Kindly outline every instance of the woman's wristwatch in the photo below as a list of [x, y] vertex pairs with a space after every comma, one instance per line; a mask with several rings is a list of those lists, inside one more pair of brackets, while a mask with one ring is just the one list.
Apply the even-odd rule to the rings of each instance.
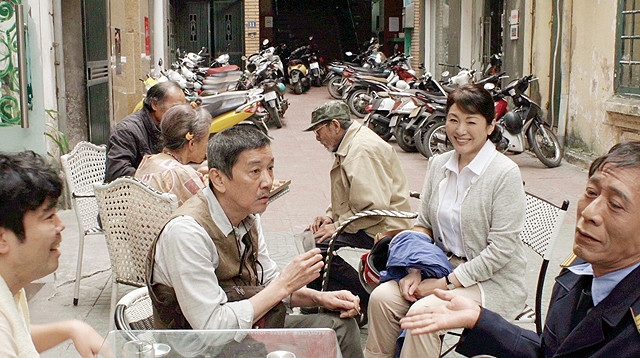
[[452, 290], [456, 288], [456, 287], [452, 281], [450, 280], [448, 275], [447, 275], [443, 278], [445, 278], [446, 284], [448, 290]]

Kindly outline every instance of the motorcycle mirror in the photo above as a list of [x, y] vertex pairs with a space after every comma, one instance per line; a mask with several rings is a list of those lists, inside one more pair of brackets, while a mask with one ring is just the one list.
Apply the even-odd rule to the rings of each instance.
[[269, 40], [268, 39], [264, 39], [262, 43], [262, 44], [266, 46], [268, 43], [269, 45]]
[[352, 52], [348, 51], [344, 53], [346, 54], [344, 55], [348, 56], [352, 56], [354, 54]]
[[448, 70], [444, 71], [443, 71], [441, 75], [443, 77], [448, 77], [449, 75], [450, 74]]
[[161, 67], [162, 67], [163, 63], [163, 61], [161, 57], [158, 62], [158, 66]]
[[244, 61], [248, 60], [247, 59], [247, 57], [243, 55], [242, 57], [241, 55], [241, 59]]
[[485, 83], [483, 87], [487, 90], [490, 91], [494, 89], [496, 87], [495, 84], [491, 83]]

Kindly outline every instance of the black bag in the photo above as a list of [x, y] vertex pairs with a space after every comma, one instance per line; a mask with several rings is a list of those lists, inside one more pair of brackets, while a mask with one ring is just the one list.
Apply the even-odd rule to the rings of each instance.
[[[254, 328], [283, 328], [286, 314], [286, 308], [282, 302], [280, 302], [272, 308], [259, 320], [255, 323]], [[258, 285], [254, 286], [248, 285], [235, 285], [228, 287], [222, 287], [227, 297], [229, 302], [238, 301], [248, 299], [264, 289], [265, 285]]]

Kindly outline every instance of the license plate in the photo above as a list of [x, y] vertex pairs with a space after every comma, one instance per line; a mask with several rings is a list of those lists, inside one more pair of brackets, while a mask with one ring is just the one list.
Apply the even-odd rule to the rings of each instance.
[[273, 91], [265, 93], [264, 98], [267, 101], [273, 100], [277, 98], [275, 91]]
[[415, 108], [411, 111], [411, 112], [409, 116], [409, 118], [413, 118], [417, 116], [418, 116], [418, 115], [420, 111], [421, 107], [417, 107]]
[[316, 62], [311, 62], [310, 65], [310, 69], [319, 69], [319, 64]]

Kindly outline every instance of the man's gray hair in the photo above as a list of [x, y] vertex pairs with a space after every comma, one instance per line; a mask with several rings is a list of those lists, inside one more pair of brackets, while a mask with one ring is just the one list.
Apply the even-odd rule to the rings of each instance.
[[608, 153], [594, 160], [589, 169], [589, 177], [591, 177], [595, 172], [603, 169], [606, 165], [610, 165], [616, 168], [636, 168], [640, 169], [640, 141], [625, 141], [627, 142], [622, 142], [615, 145], [610, 149]]
[[258, 149], [271, 145], [269, 137], [253, 125], [245, 124], [247, 125], [240, 124], [224, 130], [216, 134], [209, 140], [208, 151], [207, 155], [209, 168], [215, 168], [219, 170], [231, 179], [232, 177], [232, 167], [236, 164], [239, 154], [247, 150]]

